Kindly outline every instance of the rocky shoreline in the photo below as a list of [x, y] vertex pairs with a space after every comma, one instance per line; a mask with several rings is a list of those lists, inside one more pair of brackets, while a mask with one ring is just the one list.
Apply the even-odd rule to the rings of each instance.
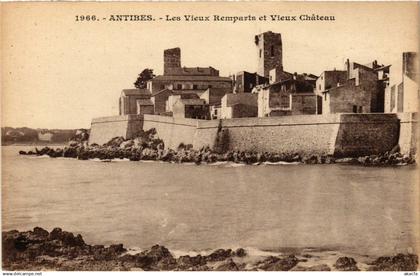
[[217, 162], [231, 162], [245, 164], [277, 163], [281, 162], [311, 164], [331, 164], [335, 163], [368, 166], [385, 166], [406, 165], [415, 163], [415, 157], [410, 155], [402, 155], [397, 147], [391, 151], [378, 155], [372, 155], [360, 157], [339, 158], [329, 155], [305, 155], [297, 153], [283, 153], [285, 154], [263, 152], [265, 153], [237, 151], [223, 151], [212, 149], [208, 147], [202, 148], [198, 150], [193, 149], [191, 145], [180, 144], [176, 150], [170, 149], [165, 149], [163, 141], [158, 138], [155, 128], [139, 133], [137, 137], [133, 139], [125, 139], [122, 137], [116, 137], [107, 143], [101, 146], [96, 144], [88, 145], [88, 133], [77, 133], [68, 146], [61, 148], [57, 148], [45, 147], [41, 149], [36, 149], [26, 152], [21, 150], [18, 154], [25, 155], [34, 155], [39, 156], [46, 155], [53, 158], [62, 157], [82, 160], [97, 159], [105, 161], [110, 161], [116, 159], [127, 159], [131, 161], [149, 160], [179, 163], [209, 164]]
[[193, 256], [187, 255], [177, 257], [165, 247], [160, 245], [155, 245], [150, 248], [139, 253], [133, 253], [121, 244], [113, 244], [109, 246], [86, 244], [81, 235], [65, 231], [59, 228], [54, 228], [51, 232], [36, 226], [32, 231], [20, 232], [16, 230], [2, 232], [2, 243], [3, 269], [11, 271], [19, 270], [44, 271], [52, 270], [67, 271], [198, 271], [346, 271], [358, 271], [362, 270], [375, 271], [416, 271], [418, 266], [418, 256], [413, 254], [400, 254], [393, 256], [384, 256], [374, 259], [368, 263], [360, 263], [350, 256], [336, 256], [335, 262], [331, 265], [318, 260], [316, 254], [280, 254], [267, 256], [251, 257], [245, 249], [239, 248], [235, 250], [229, 249], [218, 249], [207, 255], [197, 255]]

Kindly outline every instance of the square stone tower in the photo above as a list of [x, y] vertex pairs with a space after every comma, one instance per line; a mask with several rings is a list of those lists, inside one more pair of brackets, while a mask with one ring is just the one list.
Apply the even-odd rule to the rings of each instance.
[[280, 33], [274, 33], [269, 31], [255, 36], [255, 43], [257, 47], [258, 63], [258, 74], [267, 78], [269, 77], [269, 71], [275, 68], [278, 70], [283, 71], [282, 56], [282, 41]]
[[164, 75], [170, 74], [174, 68], [180, 68], [181, 66], [181, 49], [177, 47], [177, 48], [168, 49], [164, 50]]

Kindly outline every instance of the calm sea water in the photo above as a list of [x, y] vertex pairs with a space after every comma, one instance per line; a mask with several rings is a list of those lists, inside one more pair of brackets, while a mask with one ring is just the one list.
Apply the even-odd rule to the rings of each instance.
[[157, 243], [165, 245], [171, 249], [188, 251], [220, 248], [249, 247], [261, 249], [273, 249], [285, 247], [334, 247], [363, 254], [384, 254], [409, 251], [415, 247], [416, 221], [418, 217], [416, 206], [418, 193], [415, 182], [416, 166], [385, 168], [369, 168], [341, 165], [277, 165], [243, 166], [231, 164], [207, 165], [192, 165], [151, 162], [112, 162], [84, 161], [20, 156], [16, 153], [24, 147], [2, 147], [2, 218], [3, 230], [29, 230], [38, 225], [49, 230], [55, 227], [82, 234], [87, 243], [102, 244], [121, 242], [126, 246], [145, 248]]

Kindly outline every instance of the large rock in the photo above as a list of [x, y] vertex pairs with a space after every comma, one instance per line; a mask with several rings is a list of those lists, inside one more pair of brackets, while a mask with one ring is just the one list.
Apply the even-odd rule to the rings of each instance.
[[74, 234], [70, 232], [64, 231], [63, 232], [61, 228], [54, 228], [49, 235], [48, 239], [51, 240], [57, 240], [62, 241], [63, 245], [66, 246], [83, 246], [86, 244], [85, 243], [81, 235], [79, 234], [75, 237]]
[[339, 257], [336, 262], [334, 266], [337, 270], [342, 271], [359, 271], [359, 269], [356, 264], [358, 263], [352, 258], [350, 257]]
[[135, 260], [136, 266], [140, 267], [145, 270], [174, 270], [176, 263], [176, 261], [168, 249], [162, 246], [158, 245], [154, 245], [151, 249], [147, 250], [135, 255]]
[[399, 254], [391, 257], [389, 256], [380, 257], [373, 262], [370, 270], [379, 271], [418, 271], [418, 256], [413, 254]]
[[132, 140], [128, 140], [123, 142], [118, 146], [123, 149], [128, 148], [129, 148], [133, 147], [134, 143], [134, 141]]
[[177, 268], [180, 270], [196, 270], [201, 267], [207, 264], [206, 258], [200, 255], [195, 256], [191, 257], [188, 255], [184, 256], [182, 256], [177, 259]]
[[271, 256], [267, 258], [262, 261], [257, 263], [257, 268], [261, 270], [270, 271], [288, 271], [291, 269], [295, 266], [296, 266], [299, 261], [294, 255], [291, 255], [286, 257], [282, 258]]
[[103, 145], [106, 147], [110, 147], [115, 148], [113, 147], [118, 147], [126, 140], [122, 137], [116, 137], [112, 138], [112, 139]]
[[218, 271], [238, 271], [239, 269], [237, 265], [232, 259], [233, 258], [229, 258], [217, 266], [215, 270]]
[[237, 248], [239, 249], [235, 250], [234, 255], [238, 257], [245, 257], [247, 255], [245, 250], [242, 248]]
[[226, 249], [219, 249], [210, 254], [211, 255], [206, 256], [206, 260], [211, 262], [222, 261], [233, 256], [233, 251], [230, 249], [224, 250]]

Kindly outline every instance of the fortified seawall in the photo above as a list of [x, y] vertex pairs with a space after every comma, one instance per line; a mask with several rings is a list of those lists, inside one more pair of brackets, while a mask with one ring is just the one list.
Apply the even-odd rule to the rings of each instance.
[[143, 116], [139, 115], [124, 115], [120, 116], [114, 116], [106, 117], [94, 118], [91, 123], [91, 130], [90, 134], [89, 143], [91, 144], [95, 143], [99, 145], [102, 145], [112, 139], [112, 138], [120, 136], [126, 138], [133, 138], [143, 127]]
[[159, 137], [164, 141], [165, 147], [175, 149], [182, 143], [189, 144], [198, 149], [204, 146], [214, 147], [217, 138], [223, 131], [226, 138], [227, 148], [230, 150], [289, 153], [314, 154], [328, 154], [338, 156], [359, 156], [382, 153], [390, 150], [399, 143], [403, 154], [415, 153], [417, 119], [413, 113], [390, 114], [369, 114], [302, 115], [259, 118], [242, 118], [215, 120], [202, 120], [177, 118], [155, 115], [147, 115], [143, 117], [135, 115], [100, 118], [92, 120], [92, 125], [90, 143], [102, 144], [117, 136], [122, 136], [126, 138], [133, 138], [136, 132], [141, 128], [145, 130], [155, 128]]

